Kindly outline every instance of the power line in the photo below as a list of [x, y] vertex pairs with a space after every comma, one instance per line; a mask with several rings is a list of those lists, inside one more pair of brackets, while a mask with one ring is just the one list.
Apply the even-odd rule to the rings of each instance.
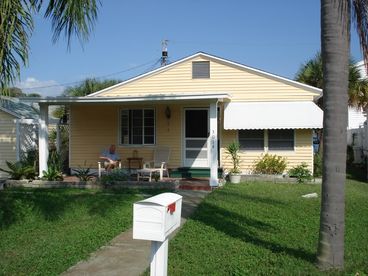
[[[151, 60], [148, 62], [132, 67], [112, 73], [105, 75], [95, 77], [91, 77], [91, 78], [96, 79], [100, 79], [127, 72], [149, 65], [154, 62], [155, 62], [154, 66], [155, 65], [157, 64], [157, 60], [156, 58], [152, 60]], [[64, 86], [68, 86], [78, 84], [84, 82], [84, 80], [80, 80], [82, 81], [77, 81], [65, 83], [50, 85], [46, 86], [30, 87], [20, 88], [23, 90], [40, 89], [56, 87]]]

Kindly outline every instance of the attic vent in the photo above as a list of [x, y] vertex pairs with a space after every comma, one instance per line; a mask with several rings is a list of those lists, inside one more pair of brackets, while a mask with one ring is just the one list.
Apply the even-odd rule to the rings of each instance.
[[208, 61], [200, 61], [196, 62], [192, 62], [192, 77], [193, 79], [204, 78], [210, 78], [210, 62]]

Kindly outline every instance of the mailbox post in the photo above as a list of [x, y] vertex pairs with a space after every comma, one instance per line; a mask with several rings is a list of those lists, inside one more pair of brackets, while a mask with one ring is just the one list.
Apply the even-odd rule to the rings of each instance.
[[134, 203], [133, 208], [133, 239], [151, 240], [151, 255], [150, 276], [167, 276], [168, 252], [168, 236], [176, 229], [180, 226], [181, 218], [182, 196], [174, 193], [163, 193], [138, 202]]

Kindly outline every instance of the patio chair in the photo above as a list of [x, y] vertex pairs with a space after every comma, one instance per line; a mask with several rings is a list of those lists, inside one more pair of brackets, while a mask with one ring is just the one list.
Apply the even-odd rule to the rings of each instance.
[[[97, 162], [98, 164], [98, 177], [100, 178], [101, 176], [104, 172], [107, 173], [106, 166], [105, 167], [105, 162], [106, 160], [101, 159]], [[119, 159], [117, 162], [118, 164], [118, 168], [121, 169], [122, 167], [122, 163]]]
[[154, 153], [154, 160], [152, 161], [148, 161], [144, 162], [143, 167], [143, 169], [141, 169], [137, 170], [137, 180], [143, 179], [147, 179], [152, 182], [152, 176], [153, 174], [158, 172], [160, 176], [160, 180], [162, 180], [165, 172], [167, 177], [169, 177], [169, 173], [168, 171], [167, 164], [169, 160], [170, 150], [170, 148], [165, 146], [160, 146], [155, 148]]

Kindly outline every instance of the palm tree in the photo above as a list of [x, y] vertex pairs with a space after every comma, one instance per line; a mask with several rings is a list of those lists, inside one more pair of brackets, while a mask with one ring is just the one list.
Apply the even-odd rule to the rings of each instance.
[[95, 92], [114, 85], [120, 82], [119, 80], [115, 80], [113, 79], [109, 80], [105, 80], [99, 81], [98, 79], [92, 78], [88, 78], [79, 84], [75, 86], [69, 87], [63, 92], [63, 95], [68, 96], [79, 97], [88, 95]]
[[320, 227], [317, 258], [318, 266], [323, 270], [332, 269], [342, 269], [344, 265], [345, 195], [346, 161], [346, 132], [348, 116], [348, 100], [349, 76], [350, 32], [351, 10], [356, 23], [365, 62], [368, 60], [368, 22], [367, 13], [368, 5], [367, 0], [321, 0], [321, 43], [323, 66], [324, 119], [323, 124], [324, 129], [323, 174], [321, 202]]
[[98, 0], [51, 0], [47, 1], [41, 0], [0, 0], [0, 89], [4, 88], [13, 83], [20, 77], [20, 71], [21, 65], [27, 65], [28, 61], [29, 39], [34, 28], [33, 15], [44, 9], [44, 18], [51, 19], [53, 32], [53, 41], [56, 42], [62, 33], [66, 36], [69, 49], [72, 36], [76, 36], [82, 44], [87, 40], [90, 33], [97, 18]]
[[[353, 59], [349, 59], [349, 79], [348, 100], [348, 104], [353, 107], [360, 108], [366, 108], [368, 104], [368, 80], [363, 78], [360, 72], [359, 68], [356, 64]], [[318, 88], [323, 88], [323, 72], [322, 57], [319, 51], [313, 58], [309, 60], [305, 63], [301, 65], [296, 75], [295, 80]], [[323, 108], [323, 102], [321, 97], [318, 103]]]

